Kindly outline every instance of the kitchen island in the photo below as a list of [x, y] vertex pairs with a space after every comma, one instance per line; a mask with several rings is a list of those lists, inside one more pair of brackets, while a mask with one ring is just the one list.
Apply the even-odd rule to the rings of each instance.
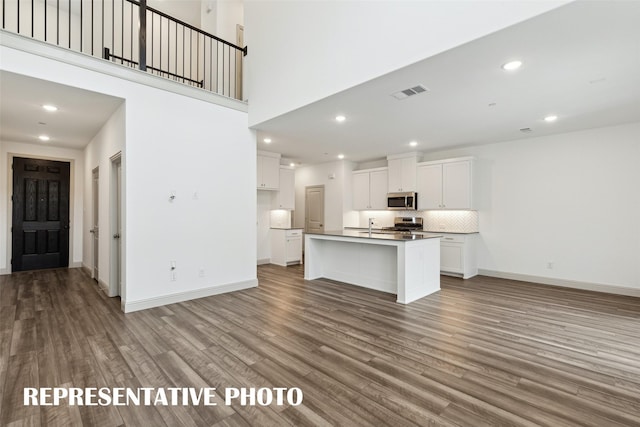
[[440, 290], [440, 236], [436, 234], [426, 235], [410, 235], [352, 230], [313, 232], [305, 233], [304, 278], [308, 280], [326, 278], [397, 295], [397, 302], [407, 304]]

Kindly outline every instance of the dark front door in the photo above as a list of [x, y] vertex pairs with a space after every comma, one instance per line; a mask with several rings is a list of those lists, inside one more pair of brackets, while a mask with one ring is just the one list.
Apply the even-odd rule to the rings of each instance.
[[69, 198], [70, 164], [66, 162], [21, 158], [13, 159], [13, 200], [12, 249], [12, 271], [18, 271], [64, 267], [68, 267], [69, 249]]

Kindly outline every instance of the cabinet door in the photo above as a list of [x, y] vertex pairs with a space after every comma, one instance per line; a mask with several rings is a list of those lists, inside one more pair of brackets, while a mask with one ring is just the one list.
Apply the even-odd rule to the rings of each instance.
[[442, 165], [440, 164], [420, 166], [417, 169], [417, 179], [418, 209], [420, 210], [433, 209], [440, 209], [442, 204]]
[[412, 157], [413, 158], [408, 158], [402, 159], [401, 168], [401, 187], [403, 192], [416, 191], [416, 159]]
[[295, 174], [294, 170], [285, 168], [280, 168], [280, 177], [279, 188], [276, 199], [276, 203], [272, 206], [276, 209], [287, 209], [291, 210], [295, 209]]
[[352, 176], [352, 183], [353, 197], [352, 201], [354, 210], [364, 210], [369, 209], [369, 184], [370, 186], [369, 173], [354, 173]]
[[286, 263], [297, 261], [301, 261], [302, 253], [302, 237], [288, 237], [286, 244]]
[[279, 182], [280, 170], [279, 159], [274, 157], [261, 156], [262, 158], [262, 187], [259, 186], [259, 188], [272, 190], [277, 190], [279, 187]]
[[402, 174], [403, 166], [403, 159], [393, 159], [388, 161], [388, 192], [395, 192], [410, 191], [408, 190], [403, 190]]
[[459, 273], [463, 273], [464, 260], [463, 257], [463, 244], [459, 243], [454, 243], [452, 244], [441, 242], [440, 255], [440, 267], [441, 271]]
[[387, 209], [387, 198], [388, 172], [385, 170], [379, 171], [371, 172], [369, 176], [369, 205], [371, 209], [382, 210]]
[[446, 209], [471, 209], [471, 166], [469, 161], [456, 162], [443, 164], [443, 182], [442, 186], [443, 190], [442, 207]]

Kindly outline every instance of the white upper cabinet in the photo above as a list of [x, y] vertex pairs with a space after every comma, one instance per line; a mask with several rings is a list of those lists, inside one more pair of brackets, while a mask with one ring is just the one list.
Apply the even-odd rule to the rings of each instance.
[[417, 167], [417, 186], [418, 210], [442, 209], [442, 180], [442, 164], [430, 164], [428, 165], [421, 165]]
[[381, 168], [372, 170], [354, 171], [352, 177], [353, 201], [353, 210], [382, 210], [387, 208], [387, 193], [388, 177], [387, 168]]
[[388, 192], [411, 192], [416, 191], [416, 177], [417, 155], [415, 152], [408, 155], [404, 155], [388, 156]]
[[275, 209], [295, 210], [295, 171], [287, 166], [280, 166], [279, 171], [279, 189], [274, 198], [272, 206]]
[[265, 152], [258, 152], [257, 159], [257, 189], [264, 190], [279, 190], [280, 170], [280, 154]]
[[446, 209], [471, 209], [472, 202], [471, 197], [471, 160], [447, 163], [442, 164], [442, 186], [443, 190], [442, 195], [442, 207]]
[[472, 209], [472, 160], [468, 158], [446, 160], [435, 162], [425, 162], [417, 165], [417, 178], [418, 210], [443, 209]]

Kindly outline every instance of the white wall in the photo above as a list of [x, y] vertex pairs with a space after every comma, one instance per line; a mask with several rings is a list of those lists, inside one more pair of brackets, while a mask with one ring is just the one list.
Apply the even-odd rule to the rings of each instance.
[[261, 191], [257, 191], [257, 197], [257, 259], [258, 263], [269, 261], [271, 256], [270, 237], [270, 212], [271, 208], [272, 192], [260, 190]]
[[245, 42], [249, 47], [250, 65], [247, 85], [251, 96], [249, 123], [253, 126], [269, 119], [467, 42], [557, 7], [567, 1], [348, 1], [269, 1], [245, 1]]
[[[625, 125], [595, 129], [450, 151], [426, 154], [424, 160], [435, 160], [466, 155], [475, 156], [474, 178], [479, 183], [475, 198], [479, 212], [480, 237], [478, 248], [479, 267], [486, 270], [640, 289], [640, 167], [640, 122]], [[547, 269], [547, 262], [553, 262], [553, 269]]]
[[83, 258], [83, 242], [82, 238], [83, 230], [83, 192], [84, 158], [82, 151], [72, 149], [51, 147], [44, 144], [30, 144], [14, 142], [2, 141], [0, 146], [0, 274], [10, 274], [11, 244], [11, 235], [10, 230], [12, 219], [12, 207], [9, 200], [12, 193], [12, 179], [11, 162], [14, 157], [38, 158], [71, 162], [70, 175], [70, 247], [69, 262], [72, 267], [77, 267], [81, 265]]
[[305, 186], [324, 185], [325, 193], [325, 211], [324, 226], [325, 230], [339, 230], [352, 224], [346, 224], [345, 220], [357, 221], [357, 216], [351, 212], [351, 172], [355, 166], [352, 162], [344, 161], [333, 162], [297, 168], [295, 175], [295, 198], [294, 227], [305, 228]]
[[216, 15], [217, 21], [217, 36], [234, 44], [236, 44], [237, 33], [236, 26], [239, 24], [244, 26], [244, 5], [242, 0], [217, 0], [217, 7]]
[[[124, 152], [126, 133], [126, 106], [124, 102], [113, 114], [98, 133], [87, 146], [84, 151], [85, 160], [84, 179], [84, 221], [86, 230], [93, 226], [93, 177], [92, 173], [95, 168], [99, 167], [98, 192], [99, 243], [98, 260], [99, 280], [107, 285], [111, 285], [110, 269], [112, 236], [116, 231], [111, 229], [111, 172], [111, 163], [110, 158], [120, 152]], [[93, 236], [85, 231], [84, 236], [83, 265], [89, 269], [93, 269]], [[126, 166], [123, 158], [123, 180], [126, 180]]]
[[[237, 287], [257, 285], [255, 260], [256, 248], [255, 229], [251, 227], [228, 227], [228, 201], [234, 201], [234, 223], [247, 225], [256, 223], [256, 151], [255, 134], [247, 128], [247, 113], [89, 70], [93, 58], [87, 58], [87, 67], [73, 65], [0, 45], [1, 68], [16, 73], [120, 97], [126, 100], [125, 201], [126, 207], [124, 244], [126, 253], [126, 289], [123, 298], [127, 309], [137, 309], [166, 303], [167, 299], [182, 299]], [[177, 261], [177, 281], [170, 281], [170, 261]], [[169, 202], [170, 192], [176, 193], [175, 202]], [[201, 269], [205, 277], [198, 277]]]

